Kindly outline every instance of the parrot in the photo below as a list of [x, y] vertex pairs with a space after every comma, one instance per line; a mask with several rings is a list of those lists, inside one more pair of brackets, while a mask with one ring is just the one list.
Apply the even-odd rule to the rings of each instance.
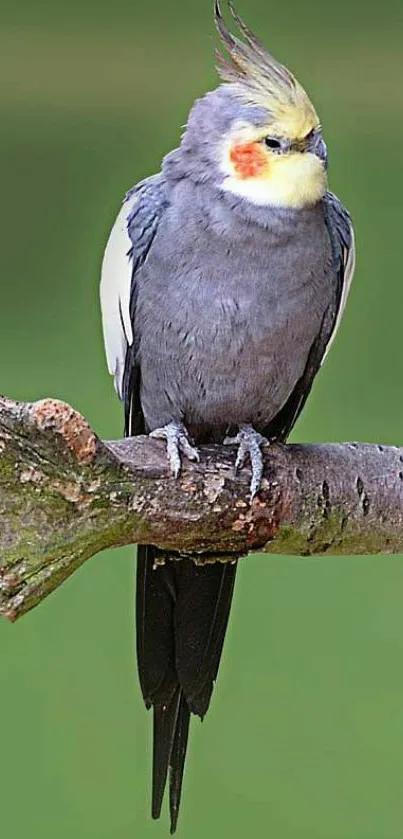
[[[103, 329], [108, 366], [124, 409], [126, 436], [145, 434], [165, 442], [169, 471], [178, 479], [184, 459], [198, 461], [200, 444], [224, 443], [236, 447], [236, 473], [249, 464], [251, 504], [260, 489], [263, 471], [262, 449], [276, 441], [285, 442], [299, 415], [340, 324], [355, 268], [354, 234], [350, 215], [328, 186], [328, 154], [320, 122], [309, 96], [291, 72], [269, 53], [227, 0], [230, 26], [218, 0], [214, 0], [213, 15], [222, 49], [217, 50], [219, 85], [194, 102], [178, 147], [164, 156], [159, 172], [139, 182], [126, 193], [103, 256], [100, 292]], [[150, 545], [137, 546], [136, 641], [139, 682], [146, 707], [153, 710], [152, 818], [160, 818], [165, 789], [168, 782], [171, 834], [177, 827], [191, 715], [206, 716], [217, 675], [233, 596], [238, 561], [231, 555], [203, 564], [200, 555], [168, 552]]]

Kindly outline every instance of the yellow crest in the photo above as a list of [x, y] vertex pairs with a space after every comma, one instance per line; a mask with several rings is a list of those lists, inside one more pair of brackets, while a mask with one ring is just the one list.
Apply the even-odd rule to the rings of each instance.
[[278, 62], [265, 48], [237, 14], [231, 0], [227, 1], [232, 16], [244, 40], [240, 40], [232, 35], [222, 18], [219, 0], [215, 0], [214, 17], [219, 36], [230, 58], [225, 58], [217, 51], [220, 64], [218, 71], [223, 81], [235, 84], [242, 99], [249, 104], [262, 107], [267, 111], [268, 119], [274, 133], [294, 139], [304, 138], [312, 129], [319, 127], [319, 120], [315, 110], [306, 92], [289, 70]]

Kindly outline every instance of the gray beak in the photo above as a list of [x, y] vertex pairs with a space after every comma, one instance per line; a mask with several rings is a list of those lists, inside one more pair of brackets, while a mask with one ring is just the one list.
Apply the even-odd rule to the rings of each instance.
[[312, 137], [307, 150], [316, 155], [322, 162], [327, 167], [328, 157], [326, 144], [320, 132], [315, 132]]

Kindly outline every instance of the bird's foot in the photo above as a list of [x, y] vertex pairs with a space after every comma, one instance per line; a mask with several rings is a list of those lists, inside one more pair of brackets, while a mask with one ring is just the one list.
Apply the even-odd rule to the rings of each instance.
[[185, 426], [180, 421], [173, 421], [162, 427], [154, 430], [148, 435], [154, 439], [163, 439], [166, 443], [167, 455], [172, 475], [176, 478], [179, 476], [182, 464], [182, 455], [193, 461], [199, 462], [199, 452], [192, 444]]
[[240, 426], [238, 434], [234, 437], [228, 437], [224, 439], [224, 445], [238, 445], [238, 449], [235, 467], [236, 474], [244, 465], [248, 456], [249, 456], [252, 468], [252, 477], [250, 485], [251, 500], [253, 500], [260, 488], [263, 472], [263, 460], [261, 448], [270, 444], [269, 440], [255, 430], [251, 424], [245, 424]]

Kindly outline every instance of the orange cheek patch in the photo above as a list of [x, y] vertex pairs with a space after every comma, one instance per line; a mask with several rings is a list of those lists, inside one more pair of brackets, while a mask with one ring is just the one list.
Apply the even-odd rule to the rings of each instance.
[[254, 177], [262, 175], [267, 168], [268, 163], [266, 154], [260, 143], [252, 142], [234, 146], [231, 150], [230, 155], [230, 159], [235, 169], [237, 176], [242, 179]]

